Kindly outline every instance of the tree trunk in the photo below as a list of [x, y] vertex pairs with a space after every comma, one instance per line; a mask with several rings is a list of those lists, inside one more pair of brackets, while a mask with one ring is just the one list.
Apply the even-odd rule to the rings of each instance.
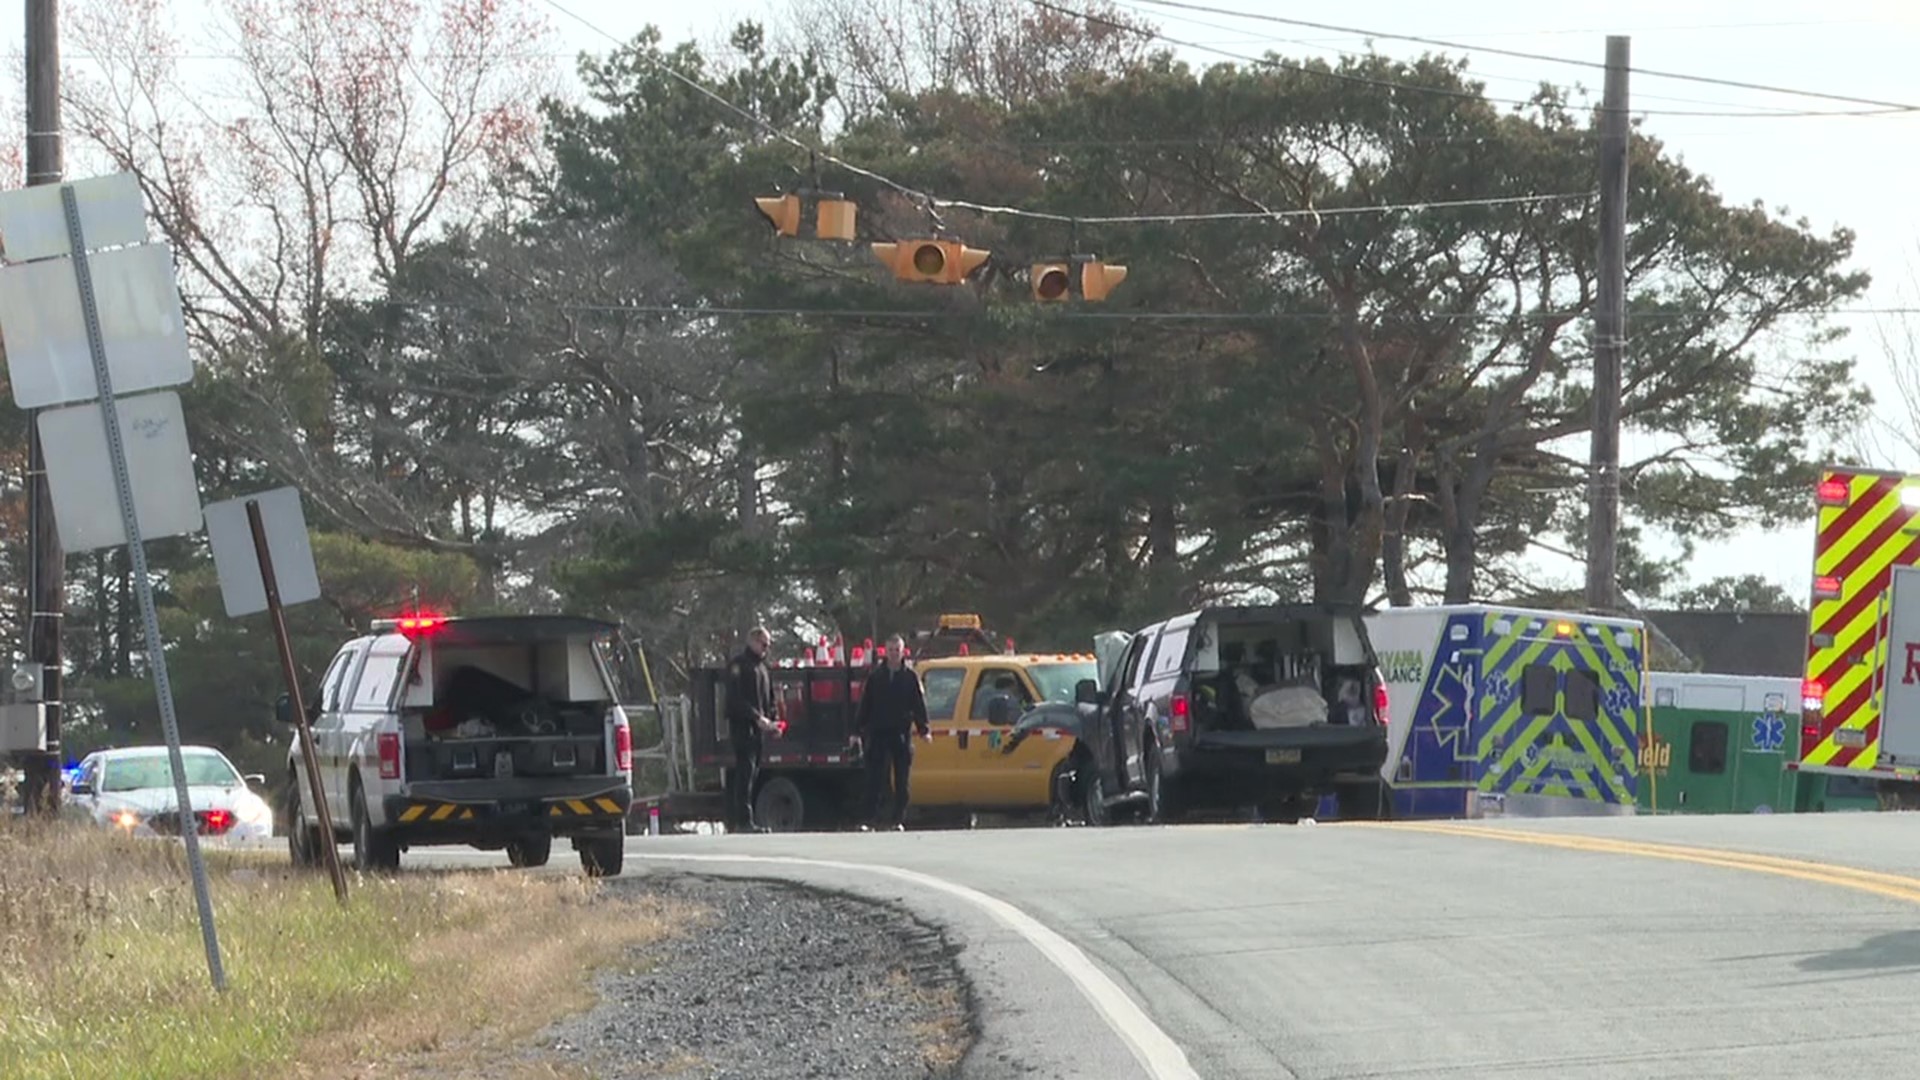
[[1379, 458], [1384, 425], [1384, 404], [1370, 353], [1360, 329], [1357, 301], [1350, 288], [1340, 293], [1342, 347], [1355, 381], [1360, 407], [1357, 413], [1350, 471], [1358, 487], [1358, 504], [1348, 536], [1349, 544], [1345, 572], [1338, 586], [1337, 598], [1350, 603], [1364, 603], [1379, 561], [1384, 530], [1385, 498], [1379, 482]]
[[1406, 528], [1417, 489], [1417, 474], [1424, 452], [1424, 431], [1417, 416], [1410, 416], [1407, 425], [1407, 434], [1398, 457], [1392, 500], [1386, 506], [1381, 552], [1381, 569], [1390, 604], [1397, 607], [1412, 606], [1413, 600], [1407, 567], [1409, 555]]
[[1443, 602], [1450, 604], [1472, 603], [1477, 572], [1477, 548], [1478, 530], [1486, 496], [1493, 478], [1493, 451], [1483, 444], [1462, 474], [1450, 459], [1441, 476], [1443, 537], [1446, 559], [1446, 580]]

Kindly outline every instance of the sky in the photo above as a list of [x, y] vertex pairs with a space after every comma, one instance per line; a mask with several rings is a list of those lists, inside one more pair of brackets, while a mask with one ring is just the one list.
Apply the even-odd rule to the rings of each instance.
[[[1718, 0], [1621, 0], [1595, 8], [1490, 0], [1441, 5], [1415, 0], [1348, 0], [1335, 6], [1284, 4], [1268, 0], [1190, 0], [1204, 7], [1301, 19], [1593, 62], [1603, 60], [1607, 34], [1631, 37], [1631, 104], [1649, 132], [1736, 205], [1759, 201], [1807, 220], [1818, 233], [1842, 225], [1856, 232], [1855, 265], [1875, 278], [1868, 294], [1835, 322], [1852, 330], [1837, 351], [1856, 360], [1862, 380], [1914, 444], [1920, 441], [1899, 401], [1883, 336], [1903, 333], [1908, 316], [1888, 309], [1920, 308], [1917, 288], [1915, 178], [1920, 175], [1920, 111], [1876, 117], [1786, 116], [1782, 112], [1862, 109], [1858, 104], [1661, 77], [1651, 72], [1676, 73], [1920, 106], [1920, 85], [1909, 75], [1920, 48], [1920, 5], [1893, 0], [1751, 0], [1737, 5]], [[658, 0], [530, 0], [550, 21], [560, 65], [571, 81], [571, 57], [584, 50], [598, 53], [654, 24], [670, 42], [718, 43], [741, 17], [776, 23], [789, 11], [789, 0], [716, 0], [695, 4]], [[1370, 48], [1366, 36], [1174, 8], [1143, 0], [1122, 0], [1120, 7], [1158, 24], [1165, 35], [1190, 43], [1174, 50], [1197, 67], [1229, 59], [1211, 50], [1254, 56], [1266, 52], [1332, 58]], [[1801, 597], [1811, 588], [1812, 495], [1806, 521], [1780, 530], [1754, 530], [1700, 548], [1690, 576], [1698, 582], [1723, 574], [1761, 574]], [[1599, 90], [1599, 70], [1469, 50], [1470, 74], [1485, 81], [1490, 97], [1523, 97], [1542, 80]], [[1370, 47], [1389, 56], [1412, 57], [1432, 47], [1374, 38]], [[200, 0], [175, 0], [182, 38], [192, 39]], [[1577, 584], [1580, 568], [1542, 555], [1541, 574]], [[0, 29], [0, 52], [17, 55], [22, 31], [16, 18]], [[1920, 457], [1890, 449], [1879, 467], [1920, 471]], [[1657, 115], [1749, 110], [1776, 114], [1751, 117]], [[1625, 456], [1645, 448], [1628, 439]]]

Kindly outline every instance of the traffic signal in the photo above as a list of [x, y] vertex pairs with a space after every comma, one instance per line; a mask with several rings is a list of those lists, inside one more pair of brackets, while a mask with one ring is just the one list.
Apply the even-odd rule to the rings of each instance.
[[775, 197], [757, 197], [754, 201], [761, 214], [772, 224], [778, 235], [792, 237], [800, 236], [805, 207], [810, 203], [813, 208], [814, 225], [813, 234], [816, 239], [845, 241], [854, 239], [855, 204], [840, 197], [840, 193], [807, 191]]
[[876, 243], [871, 246], [874, 254], [899, 280], [940, 284], [958, 284], [987, 261], [991, 252], [967, 247], [955, 240], [916, 239], [889, 243]]
[[1097, 302], [1105, 300], [1110, 292], [1127, 276], [1126, 267], [1106, 264], [1091, 256], [1074, 255], [1061, 262], [1043, 262], [1031, 265], [1029, 274], [1032, 296], [1036, 301], [1050, 303], [1064, 302], [1071, 298]]
[[802, 206], [798, 195], [790, 193], [779, 197], [757, 197], [754, 201], [759, 210], [772, 224], [778, 235], [792, 237], [798, 236]]
[[1035, 264], [1030, 271], [1032, 295], [1035, 300], [1043, 302], [1061, 302], [1068, 298], [1072, 278], [1068, 265], [1059, 263]]
[[1085, 263], [1081, 268], [1081, 294], [1084, 300], [1096, 302], [1105, 300], [1109, 294], [1127, 275], [1127, 267], [1105, 264], [1096, 260]]

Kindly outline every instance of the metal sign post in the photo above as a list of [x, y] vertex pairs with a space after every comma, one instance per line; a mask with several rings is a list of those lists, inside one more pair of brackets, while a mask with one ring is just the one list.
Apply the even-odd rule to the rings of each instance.
[[177, 799], [180, 830], [186, 849], [211, 980], [217, 991], [226, 989], [205, 864], [198, 837], [198, 822], [192, 811], [171, 687], [126, 452], [125, 438], [115, 397], [85, 243], [79, 203], [71, 186], [61, 188], [74, 274], [78, 285], [88, 345], [131, 568], [142, 617], [148, 661], [152, 671]]
[[[306, 773], [308, 794], [318, 816], [321, 852], [337, 898], [343, 905], [348, 900], [347, 881], [340, 860], [330, 810], [322, 789], [318, 759], [287, 630], [266, 527], [259, 499], [249, 498], [245, 505], [250, 532], [258, 562], [265, 602], [275, 637]], [[299, 827], [298, 821], [288, 820], [287, 827], [291, 830]]]

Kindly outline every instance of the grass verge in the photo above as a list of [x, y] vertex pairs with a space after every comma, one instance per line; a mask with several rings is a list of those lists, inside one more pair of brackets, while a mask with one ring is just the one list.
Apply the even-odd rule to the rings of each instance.
[[698, 913], [651, 898], [619, 896], [582, 877], [488, 871], [461, 873], [406, 872], [391, 878], [352, 878], [350, 904], [337, 905], [324, 874], [293, 873], [279, 854], [207, 851], [216, 916], [229, 988], [223, 995], [210, 987], [183, 850], [177, 843], [127, 838], [85, 826], [0, 823], [0, 1061], [9, 1080], [85, 1077], [169, 1078], [555, 1075], [550, 1069], [512, 1060], [543, 1025], [593, 1002], [587, 973], [690, 922]]

